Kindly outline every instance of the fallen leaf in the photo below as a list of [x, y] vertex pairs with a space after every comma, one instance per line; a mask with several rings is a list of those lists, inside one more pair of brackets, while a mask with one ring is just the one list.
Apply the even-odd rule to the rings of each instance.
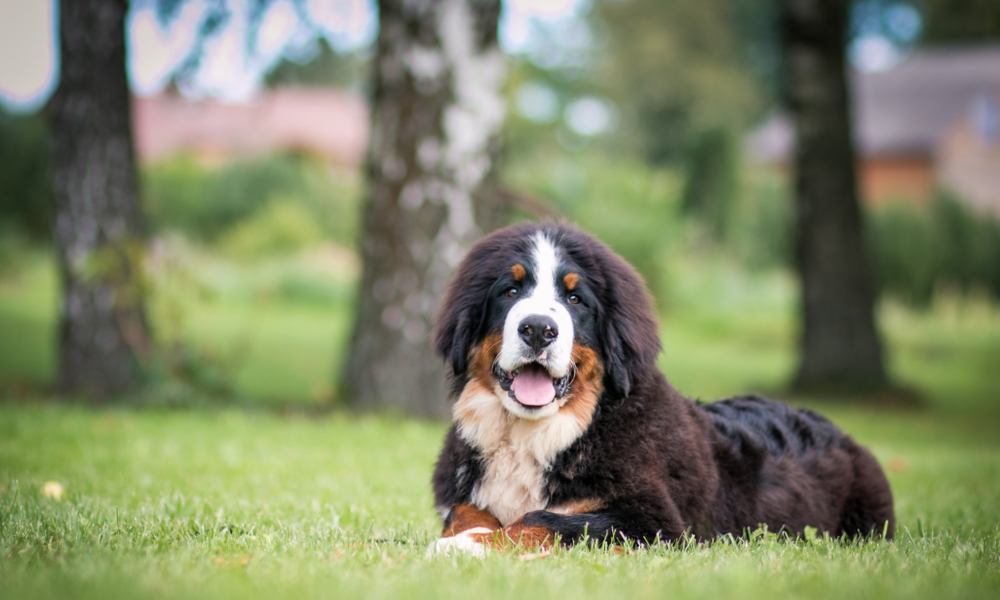
[[213, 557], [212, 561], [213, 565], [218, 567], [233, 566], [244, 566], [248, 565], [251, 559], [251, 555], [247, 554], [244, 554], [237, 557], [231, 558], [220, 556]]
[[888, 470], [895, 472], [901, 472], [906, 471], [909, 467], [909, 463], [904, 458], [900, 457], [894, 457], [888, 461], [887, 466]]
[[522, 561], [527, 561], [534, 560], [547, 557], [551, 554], [549, 550], [542, 550], [544, 551], [533, 553], [528, 553], [522, 554], [518, 559]]

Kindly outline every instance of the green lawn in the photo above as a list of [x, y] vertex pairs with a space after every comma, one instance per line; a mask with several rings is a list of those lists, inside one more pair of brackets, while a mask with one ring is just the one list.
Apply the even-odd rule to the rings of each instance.
[[[763, 536], [752, 541], [655, 548], [623, 554], [578, 547], [533, 560], [516, 555], [426, 558], [425, 550], [439, 526], [431, 506], [429, 474], [445, 425], [382, 417], [355, 417], [336, 412], [315, 418], [236, 408], [89, 408], [77, 402], [59, 402], [31, 389], [51, 377], [53, 286], [45, 259], [0, 278], [0, 388], [10, 390], [0, 404], [0, 597], [327, 597], [334, 596], [459, 598], [592, 596], [698, 598], [716, 597], [997, 598], [1000, 591], [1000, 323], [996, 308], [974, 303], [948, 304], [925, 316], [889, 306], [881, 310], [896, 377], [926, 392], [927, 407], [907, 412], [832, 405], [819, 407], [859, 440], [871, 446], [887, 470], [896, 495], [899, 526], [896, 542], [854, 545], [828, 540], [789, 542]], [[210, 350], [250, 346], [234, 373], [241, 398], [257, 407], [270, 402], [314, 403], [323, 401], [346, 329], [346, 296], [331, 295], [330, 304], [259, 293], [268, 283], [185, 298], [181, 334]], [[745, 389], [778, 389], [792, 367], [793, 334], [788, 283], [780, 278], [758, 286], [741, 285], [738, 277], [706, 296], [707, 282], [685, 275], [664, 306], [664, 369], [681, 389], [707, 399]], [[59, 500], [42, 493], [47, 482], [59, 482], [64, 492]]]

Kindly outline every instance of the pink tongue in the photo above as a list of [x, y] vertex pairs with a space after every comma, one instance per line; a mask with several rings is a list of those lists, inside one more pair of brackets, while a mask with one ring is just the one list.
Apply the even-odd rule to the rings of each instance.
[[530, 406], [543, 406], [551, 402], [555, 397], [555, 389], [551, 377], [543, 371], [528, 369], [514, 376], [511, 388], [518, 402]]

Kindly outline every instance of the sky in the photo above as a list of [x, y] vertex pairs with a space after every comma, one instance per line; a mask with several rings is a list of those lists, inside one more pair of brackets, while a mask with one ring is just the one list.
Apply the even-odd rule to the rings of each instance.
[[[252, 97], [266, 72], [284, 56], [301, 53], [316, 34], [300, 22], [291, 0], [275, 0], [263, 18], [254, 53], [245, 52], [249, 26], [249, 2], [229, 0], [232, 15], [221, 32], [209, 39], [199, 68], [183, 92], [192, 97], [208, 97], [237, 102]], [[37, 109], [50, 95], [57, 81], [56, 17], [55, 0], [0, 0], [0, 103], [10, 110], [29, 111]], [[131, 86], [137, 94], [156, 94], [168, 82], [170, 74], [185, 57], [195, 38], [197, 28], [209, 0], [187, 0], [172, 21], [165, 26], [157, 20], [151, 0], [133, 0], [127, 23], [128, 69]], [[505, 0], [500, 30], [501, 44], [507, 52], [529, 53], [539, 37], [555, 31], [579, 37], [588, 0]], [[306, 0], [307, 9], [324, 37], [338, 50], [354, 50], [369, 46], [376, 35], [377, 25], [374, 0]]]

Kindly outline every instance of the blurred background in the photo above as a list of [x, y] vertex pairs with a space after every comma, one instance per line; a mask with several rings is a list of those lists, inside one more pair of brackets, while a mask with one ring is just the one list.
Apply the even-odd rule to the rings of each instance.
[[991, 416], [1000, 408], [1000, 44], [1000, 4], [987, 0], [700, 0], [523, 0], [487, 1], [249, 0], [1, 1], [0, 10], [0, 391], [5, 401], [43, 398], [153, 405], [219, 404], [308, 411], [347, 407], [429, 417], [447, 415], [442, 369], [427, 342], [446, 279], [472, 241], [495, 227], [525, 219], [563, 218], [595, 234], [638, 267], [656, 298], [665, 346], [661, 367], [681, 391], [706, 400], [754, 389], [799, 398], [913, 406]]

